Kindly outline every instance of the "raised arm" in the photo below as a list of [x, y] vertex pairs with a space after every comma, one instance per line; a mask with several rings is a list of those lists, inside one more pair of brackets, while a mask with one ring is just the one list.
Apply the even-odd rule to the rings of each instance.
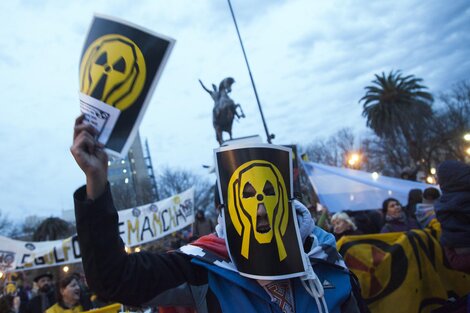
[[214, 93], [207, 88], [205, 86], [199, 78], [199, 81], [203, 89], [207, 92], [212, 96], [212, 93]]
[[107, 181], [108, 157], [104, 150], [104, 146], [95, 139], [97, 131], [93, 126], [84, 122], [84, 115], [82, 115], [76, 119], [74, 129], [73, 144], [70, 150], [77, 163], [86, 176], [86, 191], [88, 199], [93, 200], [97, 198], [104, 193], [106, 187]]
[[[76, 224], [83, 266], [90, 288], [104, 299], [134, 306], [143, 305], [151, 303], [155, 305], [162, 303], [158, 296], [167, 291], [175, 296], [179, 294], [169, 291], [186, 282], [197, 286], [207, 284], [207, 272], [193, 266], [188, 257], [179, 253], [170, 253], [160, 254], [143, 251], [139, 253], [127, 254], [124, 249], [124, 244], [120, 237], [119, 222], [119, 217], [113, 204], [111, 192], [107, 179], [107, 167], [108, 158], [101, 145], [94, 139], [96, 132], [92, 126], [85, 124], [83, 115], [75, 121], [73, 145], [70, 149], [77, 163], [86, 176], [86, 186], [79, 188], [74, 195]], [[185, 299], [179, 296], [175, 299], [170, 298], [166, 301], [176, 301], [172, 304], [181, 303], [191, 305], [193, 300], [191, 297]]]

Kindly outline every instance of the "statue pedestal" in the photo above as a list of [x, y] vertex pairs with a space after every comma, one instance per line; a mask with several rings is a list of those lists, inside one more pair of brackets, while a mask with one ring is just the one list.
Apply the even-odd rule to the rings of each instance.
[[221, 146], [228, 146], [233, 144], [237, 144], [256, 143], [263, 143], [261, 136], [257, 135], [251, 135], [253, 136], [248, 136], [230, 139], [223, 142]]

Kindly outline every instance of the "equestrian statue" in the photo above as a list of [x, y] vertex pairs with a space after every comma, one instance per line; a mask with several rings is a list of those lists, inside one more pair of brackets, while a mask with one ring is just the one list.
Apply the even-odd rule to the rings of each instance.
[[[235, 117], [238, 119], [245, 118], [245, 115], [240, 105], [241, 104], [235, 104], [233, 100], [228, 95], [231, 91], [231, 87], [235, 80], [231, 77], [227, 77], [220, 82], [218, 90], [215, 84], [212, 84], [213, 89], [212, 91], [205, 87], [201, 80], [199, 81], [204, 90], [209, 93], [214, 101], [213, 114], [212, 113], [213, 124], [216, 134], [216, 138], [221, 146], [223, 142], [222, 132], [227, 132], [232, 140], [232, 125]], [[238, 108], [240, 112], [237, 111]]]

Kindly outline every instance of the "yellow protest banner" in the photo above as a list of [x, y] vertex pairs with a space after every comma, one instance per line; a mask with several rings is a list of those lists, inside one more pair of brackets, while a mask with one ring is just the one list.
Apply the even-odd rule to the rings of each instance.
[[436, 220], [430, 228], [402, 233], [392, 233], [342, 237], [337, 243], [337, 248], [344, 258], [347, 265], [358, 277], [362, 291], [362, 295], [372, 312], [378, 312], [382, 313], [393, 312], [425, 313], [440, 307], [450, 298], [458, 298], [470, 293], [470, 275], [451, 269], [444, 256], [443, 250], [439, 242], [440, 226]]
[[117, 313], [121, 311], [121, 304], [117, 303], [96, 309], [91, 310], [82, 312], [83, 313]]

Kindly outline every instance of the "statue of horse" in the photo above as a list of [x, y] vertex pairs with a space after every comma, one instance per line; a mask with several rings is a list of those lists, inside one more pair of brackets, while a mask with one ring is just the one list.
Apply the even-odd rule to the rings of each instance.
[[[245, 115], [240, 105], [241, 104], [235, 104], [233, 100], [228, 95], [231, 91], [231, 85], [235, 82], [233, 78], [227, 77], [221, 81], [218, 88], [212, 83], [213, 91], [212, 91], [205, 87], [201, 80], [199, 81], [204, 90], [209, 93], [214, 101], [213, 114], [213, 124], [216, 134], [216, 138], [221, 146], [223, 142], [222, 132], [227, 132], [232, 140], [232, 126], [234, 118], [245, 118]], [[240, 114], [237, 110], [237, 107], [240, 111]]]

